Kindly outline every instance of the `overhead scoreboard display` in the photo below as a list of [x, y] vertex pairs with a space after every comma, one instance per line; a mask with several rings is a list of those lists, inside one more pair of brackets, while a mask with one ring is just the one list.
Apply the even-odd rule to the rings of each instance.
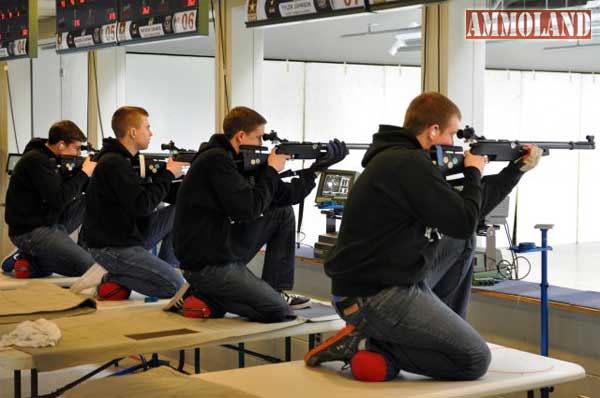
[[70, 51], [115, 45], [134, 43], [139, 41], [158, 40], [191, 35], [208, 35], [208, 24], [209, 0], [77, 0], [57, 0], [57, 51]]
[[116, 32], [118, 20], [118, 4], [117, 0], [56, 0], [56, 46], [57, 52], [61, 52], [78, 49], [85, 49], [93, 47], [100, 47], [116, 45]]
[[128, 43], [143, 40], [152, 40], [190, 35], [208, 35], [208, 16], [209, 0], [134, 0], [120, 2], [120, 19], [118, 29], [118, 43]]
[[355, 13], [366, 12], [365, 0], [247, 0], [247, 20], [246, 25], [249, 27], [291, 22], [296, 21], [345, 15]]
[[0, 61], [26, 57], [37, 57], [37, 0], [0, 0]]
[[382, 10], [388, 8], [394, 8], [439, 1], [440, 0], [246, 0], [247, 27], [257, 27], [285, 23], [341, 16]]

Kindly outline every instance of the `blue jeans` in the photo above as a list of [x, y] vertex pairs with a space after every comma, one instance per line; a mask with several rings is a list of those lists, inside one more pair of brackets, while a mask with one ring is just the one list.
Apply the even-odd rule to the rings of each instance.
[[253, 274], [244, 263], [230, 263], [225, 265], [206, 266], [198, 271], [185, 271], [184, 276], [191, 286], [192, 292], [195, 296], [205, 300], [210, 307], [214, 317], [223, 316], [225, 312], [230, 312], [257, 322], [282, 322], [290, 313], [289, 305], [282, 299], [280, 294], [264, 281]]
[[69, 205], [60, 216], [58, 222], [52, 226], [36, 228], [30, 232], [10, 238], [23, 256], [31, 258], [32, 262], [32, 277], [43, 277], [55, 273], [71, 277], [81, 276], [94, 262], [93, 256], [69, 237], [82, 223], [85, 211], [85, 198], [81, 197]]
[[367, 349], [384, 355], [395, 372], [402, 370], [444, 380], [472, 380], [483, 376], [487, 371], [491, 358], [490, 351], [482, 337], [465, 320], [471, 285], [472, 267], [475, 239], [461, 240], [445, 237], [423, 254], [429, 270], [425, 281], [412, 285], [389, 287], [372, 296], [345, 298], [335, 304], [336, 310], [346, 322], [355, 326], [367, 339]]
[[233, 233], [236, 238], [234, 251], [247, 265], [256, 255], [262, 247], [266, 245], [264, 264], [261, 278], [276, 290], [292, 290], [294, 283], [295, 259], [295, 217], [292, 206], [270, 209], [261, 217], [256, 220], [235, 225]]
[[473, 260], [476, 244], [475, 235], [470, 239], [464, 240], [456, 239], [445, 236], [441, 239], [433, 253], [426, 256], [430, 265], [428, 274], [425, 281], [437, 297], [441, 300], [456, 313], [466, 320], [468, 304], [470, 299], [472, 285], [473, 267]]
[[485, 375], [491, 360], [491, 354], [485, 341], [469, 324], [453, 311], [434, 294], [424, 281], [414, 285], [390, 287], [381, 291], [374, 296], [343, 299], [335, 304], [339, 314], [346, 322], [355, 326], [367, 339], [367, 350], [381, 353], [395, 373], [402, 370], [444, 380], [473, 380]]
[[[293, 289], [294, 278], [295, 252], [295, 217], [291, 207], [282, 207], [269, 210], [260, 218], [251, 222], [238, 224], [234, 228], [234, 252], [243, 260], [226, 264], [206, 265], [196, 271], [187, 271], [183, 274], [192, 287], [193, 294], [207, 302], [216, 317], [229, 312], [260, 322], [282, 322], [290, 313], [290, 308], [277, 291]], [[266, 243], [265, 259], [261, 278], [257, 277], [245, 266]]]
[[[89, 249], [95, 260], [107, 270], [109, 274], [107, 280], [118, 283], [130, 289], [145, 295], [163, 298], [171, 298], [183, 284], [184, 280], [181, 274], [177, 269], [178, 264], [172, 248], [171, 233], [175, 208], [174, 206], [169, 206], [155, 212], [150, 219], [146, 234], [146, 239], [143, 246], [93, 248]], [[162, 240], [161, 249], [158, 256], [153, 255], [148, 251]]]

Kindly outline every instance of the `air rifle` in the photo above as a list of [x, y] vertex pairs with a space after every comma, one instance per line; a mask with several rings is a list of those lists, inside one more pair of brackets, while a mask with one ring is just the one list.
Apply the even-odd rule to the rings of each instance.
[[[290, 141], [279, 137], [274, 130], [269, 133], [262, 136], [263, 140], [271, 142], [277, 146], [276, 153], [288, 155], [293, 160], [316, 160], [326, 155], [328, 150], [327, 143]], [[244, 145], [240, 147], [243, 160], [244, 170], [249, 171], [266, 162], [269, 154], [266, 147], [249, 145]], [[348, 150], [353, 150], [360, 149], [364, 150], [368, 149], [369, 144], [345, 144]], [[289, 170], [280, 174], [283, 178], [296, 175], [301, 170], [295, 171]]]
[[[595, 149], [595, 139], [593, 135], [586, 136], [586, 141], [542, 141], [516, 140], [512, 141], [508, 140], [491, 140], [477, 135], [472, 127], [466, 126], [465, 129], [457, 131], [457, 137], [464, 140], [469, 146], [470, 153], [481, 156], [486, 156], [490, 162], [495, 161], [513, 161], [518, 159], [527, 153], [526, 147], [533, 145], [537, 146], [543, 151], [542, 156], [548, 156], [551, 149], [582, 150], [591, 150]], [[439, 166], [445, 176], [461, 173], [464, 169], [464, 161], [463, 148], [455, 146], [439, 146], [433, 148], [431, 154], [433, 163]]]
[[[487, 156], [489, 161], [513, 161], [523, 156], [527, 151], [525, 146], [536, 145], [542, 149], [543, 156], [547, 156], [551, 149], [590, 150], [595, 149], [594, 136], [590, 135], [586, 136], [586, 141], [564, 141], [490, 140], [476, 134], [472, 127], [467, 126], [462, 130], [457, 131], [457, 137], [464, 140], [469, 145], [471, 153], [482, 156]], [[263, 136], [263, 140], [272, 141], [279, 147], [276, 152], [289, 155], [293, 159], [317, 159], [327, 153], [327, 145], [323, 143], [301, 142], [295, 142], [280, 138], [274, 130]], [[464, 169], [464, 149], [460, 146], [434, 146], [430, 153], [433, 163], [441, 169], [443, 175], [447, 176], [461, 173]], [[359, 144], [345, 144], [349, 150], [367, 150], [371, 144], [357, 143]], [[256, 164], [258, 159], [255, 152], [254, 156]], [[263, 160], [266, 159], [267, 154], [263, 154]]]
[[[290, 141], [289, 140], [280, 138], [276, 132], [272, 130], [270, 133], [262, 135], [263, 140], [270, 141], [277, 145], [276, 153], [289, 155], [291, 159], [304, 160], [315, 160], [327, 154], [327, 143], [300, 142]], [[349, 150], [365, 150], [369, 148], [370, 144], [362, 144], [346, 143], [346, 148]]]

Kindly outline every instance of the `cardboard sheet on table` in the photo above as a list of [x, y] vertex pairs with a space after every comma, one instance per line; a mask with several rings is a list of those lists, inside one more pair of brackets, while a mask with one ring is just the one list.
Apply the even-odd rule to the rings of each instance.
[[90, 298], [72, 293], [68, 290], [47, 282], [39, 280], [33, 280], [26, 284], [12, 289], [0, 290], [0, 324], [18, 323], [27, 320], [32, 320], [40, 318], [50, 319], [91, 313], [96, 310], [96, 304], [94, 300]]
[[[60, 369], [85, 363], [95, 363], [101, 361], [106, 361], [128, 355], [158, 352], [197, 346], [222, 340], [240, 337], [282, 329], [304, 323], [303, 319], [297, 319], [287, 322], [267, 324], [252, 322], [238, 318], [210, 319], [186, 318], [178, 314], [164, 311], [158, 307], [134, 307], [111, 311], [99, 311], [90, 315], [53, 320], [61, 330], [63, 337], [55, 347], [26, 349], [18, 349], [33, 356], [35, 367], [40, 371]], [[6, 327], [0, 326], [0, 334], [9, 332]]]

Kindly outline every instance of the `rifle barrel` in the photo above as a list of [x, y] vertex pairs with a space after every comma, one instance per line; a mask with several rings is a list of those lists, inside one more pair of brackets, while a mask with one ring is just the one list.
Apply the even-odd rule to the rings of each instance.
[[370, 144], [360, 143], [346, 143], [346, 145], [347, 149], [352, 150], [368, 150], [370, 146]]
[[585, 141], [576, 141], [578, 142], [571, 141], [567, 142], [551, 141], [533, 141], [527, 142], [515, 141], [514, 143], [518, 145], [527, 145], [531, 144], [536, 145], [542, 148], [553, 149], [594, 149], [595, 146], [593, 142]]

